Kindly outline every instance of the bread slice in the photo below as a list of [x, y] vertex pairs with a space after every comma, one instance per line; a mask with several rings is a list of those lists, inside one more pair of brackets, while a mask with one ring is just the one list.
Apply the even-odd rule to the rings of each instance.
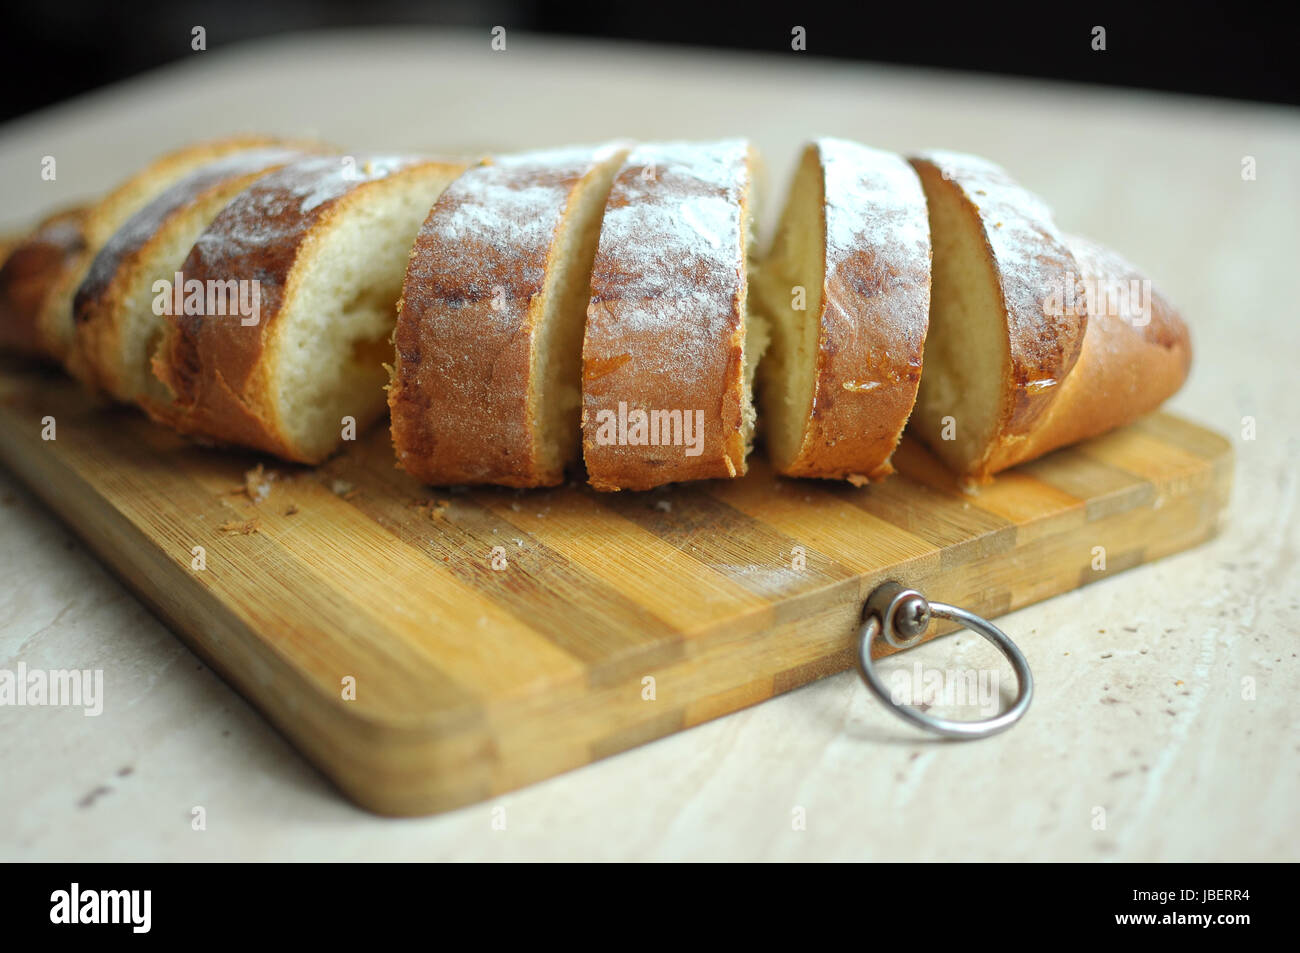
[[1001, 457], [999, 463], [1009, 466], [1122, 426], [1157, 408], [1183, 385], [1189, 371], [1192, 353], [1188, 326], [1170, 303], [1135, 266], [1115, 252], [1087, 239], [1066, 235], [1066, 241], [1080, 268], [1087, 322], [1079, 357], [1056, 391], [1055, 397], [1022, 441], [1014, 445], [1014, 454]]
[[562, 483], [566, 466], [578, 458], [580, 449], [581, 349], [592, 262], [611, 181], [629, 149], [613, 144], [599, 148], [572, 148], [500, 157], [464, 172], [438, 199], [416, 240], [408, 266], [394, 339], [397, 357], [389, 393], [393, 439], [399, 465], [423, 481], [435, 484], [491, 483], [523, 488]]
[[292, 461], [317, 464], [337, 449], [348, 434], [359, 431], [382, 414], [395, 311], [412, 242], [436, 197], [464, 167], [463, 163], [411, 157], [315, 157], [302, 159], [258, 180], [226, 207], [199, 237], [181, 268], [188, 282], [257, 281], [259, 306], [255, 320], [229, 315], [194, 313], [171, 315], [152, 367], [171, 395], [169, 403], [145, 402], [149, 414], [187, 433], [270, 452]]
[[931, 253], [926, 200], [916, 173], [903, 157], [839, 139], [820, 139], [806, 146], [770, 253], [761, 266], [754, 290], [771, 322], [771, 347], [760, 368], [759, 392], [763, 438], [774, 469], [789, 476], [849, 479], [858, 485], [894, 472], [889, 461], [916, 399], [929, 316]]
[[205, 164], [163, 191], [126, 222], [99, 251], [75, 297], [73, 307], [76, 341], [68, 362], [69, 370], [87, 385], [125, 403], [147, 396], [164, 400], [167, 393], [150, 369], [150, 359], [165, 326], [164, 311], [173, 307], [175, 284], [185, 285], [181, 267], [196, 239], [217, 214], [253, 181], [303, 155], [300, 151], [273, 146], [237, 152]]
[[67, 360], [75, 339], [72, 309], [74, 297], [97, 253], [128, 219], [168, 187], [201, 166], [231, 153], [277, 144], [277, 139], [264, 136], [238, 136], [190, 145], [158, 158], [90, 207], [82, 223], [84, 246], [78, 259], [63, 271], [46, 296], [39, 319], [42, 348], [56, 360], [62, 362]]
[[958, 153], [932, 152], [913, 158], [928, 200], [933, 250], [932, 302], [924, 368], [910, 429], [968, 484], [987, 481], [992, 474], [1023, 459], [1026, 441], [1075, 365], [1082, 348], [1087, 318], [1082, 302], [1078, 263], [1045, 205], [990, 161]]
[[748, 283], [752, 245], [751, 184], [756, 154], [743, 139], [714, 142], [642, 144], [633, 150], [614, 180], [605, 213], [591, 279], [591, 297], [583, 348], [583, 453], [591, 485], [601, 490], [646, 489], [675, 481], [743, 475], [756, 421], [750, 396], [756, 367], [766, 343], [766, 322], [749, 312]]
[[9, 250], [0, 271], [0, 349], [32, 358], [54, 358], [46, 344], [40, 321], [46, 300], [66, 272], [80, 261], [85, 245], [83, 226], [87, 211], [85, 207], [75, 207], [52, 215], [43, 220], [30, 235], [17, 240]]

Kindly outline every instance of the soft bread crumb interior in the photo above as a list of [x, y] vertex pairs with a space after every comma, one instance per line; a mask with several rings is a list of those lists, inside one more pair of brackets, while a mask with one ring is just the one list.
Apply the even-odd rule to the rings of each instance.
[[[754, 391], [757, 372], [769, 348], [771, 340], [770, 324], [761, 309], [751, 308], [747, 300], [743, 311], [745, 327], [743, 350], [744, 395], [742, 405], [742, 432], [746, 453], [750, 451], [757, 429], [758, 418], [754, 396]], [[751, 273], [755, 267], [751, 264]]]
[[[925, 161], [916, 161], [929, 208], [933, 254], [930, 324], [917, 402], [910, 426], [950, 468], [962, 473], [971, 471], [990, 445], [999, 418], [1009, 360], [1005, 314], [992, 261], [979, 217], [954, 183], [944, 180], [939, 170]], [[952, 417], [952, 427], [946, 429], [944, 417]], [[954, 439], [944, 440], [945, 428]]]
[[[761, 281], [757, 258], [757, 244], [755, 237], [754, 189], [749, 187], [743, 200], [742, 241], [742, 258], [746, 264], [746, 278], [741, 290], [740, 312], [742, 323], [741, 333], [743, 389], [741, 404], [741, 432], [745, 456], [749, 453], [757, 428], [757, 415], [754, 403], [754, 388], [758, 369], [770, 342], [769, 322], [765, 313], [755, 305], [753, 292], [756, 284]], [[751, 175], [757, 158], [751, 150], [748, 160]], [[743, 457], [736, 469], [742, 474], [745, 470]]]
[[345, 415], [355, 419], [358, 431], [382, 415], [386, 407], [385, 385], [389, 376], [383, 364], [394, 361], [389, 340], [396, 318], [396, 308], [412, 244], [434, 201], [453, 177], [447, 169], [419, 167], [359, 186], [332, 215], [313, 252], [297, 264], [295, 295], [289, 306], [279, 316], [269, 362], [281, 427], [306, 458], [326, 457], [339, 444]]
[[[763, 416], [763, 438], [774, 467], [781, 471], [792, 465], [800, 452], [813, 402], [820, 337], [820, 320], [825, 263], [825, 240], [823, 224], [824, 182], [816, 147], [807, 148], [800, 163], [772, 247], [756, 287], [761, 308], [770, 318], [771, 346], [760, 376], [759, 398]], [[803, 288], [803, 310], [795, 309], [795, 288]]]
[[534, 391], [530, 396], [538, 470], [556, 473], [578, 457], [581, 447], [581, 363], [586, 311], [590, 298], [590, 279], [608, 194], [628, 149], [612, 150], [575, 190], [573, 204], [560, 227], [554, 242], [542, 297], [543, 305], [532, 355]]

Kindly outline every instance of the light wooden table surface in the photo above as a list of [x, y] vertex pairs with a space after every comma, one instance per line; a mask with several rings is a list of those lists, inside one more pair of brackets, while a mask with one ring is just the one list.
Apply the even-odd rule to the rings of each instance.
[[[103, 668], [108, 696], [102, 717], [49, 708], [0, 708], [0, 859], [244, 858], [1013, 859], [1300, 859], [1300, 585], [1297, 581], [1297, 356], [1300, 352], [1300, 114], [1295, 109], [827, 62], [789, 53], [766, 56], [657, 50], [602, 42], [562, 42], [509, 32], [506, 52], [491, 52], [487, 33], [400, 31], [291, 38], [196, 54], [182, 64], [0, 127], [0, 224], [15, 226], [60, 203], [103, 190], [153, 155], [190, 139], [241, 130], [320, 135], [357, 151], [432, 148], [454, 152], [634, 138], [752, 137], [769, 159], [769, 221], [803, 139], [829, 133], [901, 150], [941, 146], [989, 155], [1050, 201], [1064, 227], [1113, 244], [1150, 271], [1191, 320], [1197, 356], [1192, 378], [1171, 407], [1233, 437], [1239, 459], [1227, 530], [1210, 545], [1003, 618], [1037, 675], [1036, 703], [1024, 723], [997, 738], [963, 745], [929, 741], [881, 709], [852, 672], [499, 799], [438, 817], [392, 822], [352, 808], [271, 728], [122, 588], [29, 493], [0, 471], [0, 667]], [[905, 657], [937, 668], [995, 665], [993, 653], [968, 635], [939, 640]], [[39, 178], [44, 155], [56, 157], [57, 181]], [[191, 830], [193, 807], [206, 809], [207, 830]], [[1256, 179], [1242, 180], [1243, 157], [1255, 157]], [[1256, 439], [1242, 440], [1243, 417], [1255, 418]], [[1254, 679], [1255, 699], [1243, 699], [1243, 679]]]

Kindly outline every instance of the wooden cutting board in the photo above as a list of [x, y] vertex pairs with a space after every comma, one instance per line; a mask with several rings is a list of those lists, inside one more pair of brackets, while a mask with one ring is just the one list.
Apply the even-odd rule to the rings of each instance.
[[0, 368], [0, 459], [54, 509], [192, 648], [248, 698], [351, 798], [378, 813], [425, 814], [478, 801], [739, 709], [851, 666], [861, 605], [872, 587], [890, 577], [990, 618], [1193, 545], [1212, 535], [1228, 499], [1232, 453], [1225, 438], [1166, 413], [1007, 473], [976, 496], [965, 496], [923, 448], [905, 442], [896, 456], [899, 475], [869, 488], [775, 478], [760, 459], [745, 479], [679, 486], [663, 491], [601, 495], [575, 485], [547, 491], [430, 490], [395, 469], [385, 426], [377, 427], [332, 462], [315, 470], [188, 444], [130, 410], [97, 405], [57, 374]]

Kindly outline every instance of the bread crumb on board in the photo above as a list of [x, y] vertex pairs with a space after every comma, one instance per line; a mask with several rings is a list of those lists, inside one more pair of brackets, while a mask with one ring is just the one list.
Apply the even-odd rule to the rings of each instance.
[[261, 503], [270, 495], [273, 482], [278, 479], [279, 475], [276, 471], [267, 471], [262, 463], [244, 472], [242, 484], [231, 489], [228, 494], [234, 496], [243, 495], [255, 504]]
[[263, 465], [259, 463], [255, 468], [245, 472], [245, 493], [253, 503], [258, 503], [267, 498], [271, 491], [271, 483], [277, 477], [273, 471], [268, 474]]
[[253, 518], [248, 520], [232, 520], [222, 524], [218, 528], [219, 531], [230, 535], [249, 535], [260, 531], [260, 519]]
[[451, 505], [451, 501], [446, 499], [425, 499], [413, 501], [412, 506], [419, 511], [426, 512], [430, 520], [438, 521], [444, 519]]

